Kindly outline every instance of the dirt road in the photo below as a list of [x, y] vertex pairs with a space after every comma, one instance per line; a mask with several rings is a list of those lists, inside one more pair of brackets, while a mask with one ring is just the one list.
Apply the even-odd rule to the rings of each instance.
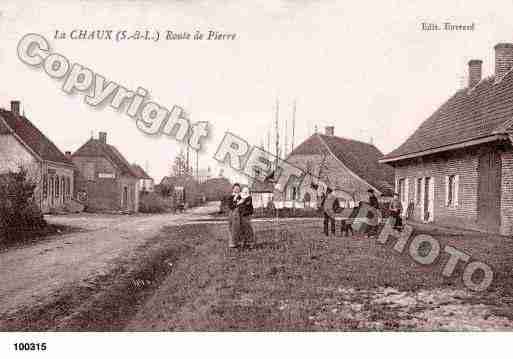
[[136, 215], [129, 216], [115, 215], [92, 215], [86, 214], [62, 216], [50, 216], [46, 219], [51, 223], [62, 224], [83, 228], [83, 232], [58, 236], [33, 245], [0, 253], [0, 315], [7, 315], [25, 307], [40, 306], [56, 297], [61, 289], [71, 285], [86, 284], [94, 278], [109, 273], [114, 267], [117, 259], [130, 257], [138, 247], [156, 236], [164, 226], [177, 225], [200, 219], [219, 208], [217, 203], [211, 203], [207, 206], [194, 209], [182, 214]]

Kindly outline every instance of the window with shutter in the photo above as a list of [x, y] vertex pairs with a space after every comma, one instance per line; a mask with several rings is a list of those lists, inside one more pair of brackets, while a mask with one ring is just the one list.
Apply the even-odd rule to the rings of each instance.
[[456, 175], [449, 175], [451, 176], [446, 176], [446, 206], [455, 206], [457, 203], [456, 196], [457, 188], [456, 184], [457, 180], [456, 179]]

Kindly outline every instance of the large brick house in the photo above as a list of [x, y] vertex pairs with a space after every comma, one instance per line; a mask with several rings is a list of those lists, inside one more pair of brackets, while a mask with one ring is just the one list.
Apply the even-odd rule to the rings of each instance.
[[495, 46], [495, 70], [492, 76], [482, 79], [482, 60], [471, 60], [468, 64], [468, 83], [466, 88], [459, 90], [443, 104], [399, 147], [380, 160], [395, 167], [395, 185], [404, 205], [413, 205], [413, 218], [417, 220], [470, 228], [509, 235], [513, 234], [513, 148], [512, 144], [513, 122], [513, 44], [501, 43]]
[[319, 203], [320, 193], [312, 188], [312, 182], [316, 182], [318, 178], [335, 190], [335, 195], [345, 202], [345, 206], [354, 206], [356, 202], [368, 199], [368, 190], [373, 189], [378, 196], [390, 196], [393, 190], [393, 183], [394, 175], [393, 168], [387, 165], [379, 163], [379, 159], [383, 157], [383, 153], [372, 144], [334, 136], [334, 126], [327, 126], [324, 134], [316, 133], [308, 138], [291, 152], [286, 161], [312, 174], [312, 178], [307, 177], [299, 184], [292, 183], [282, 192], [275, 191], [273, 200], [278, 203], [283, 202], [285, 206], [290, 206], [290, 202], [303, 203], [308, 206], [314, 206]]
[[73, 162], [80, 173], [76, 180], [76, 187], [78, 192], [87, 194], [82, 196], [87, 210], [96, 211], [119, 211], [138, 212], [139, 206], [139, 177], [133, 170], [130, 164], [120, 152], [113, 146], [107, 143], [107, 133], [101, 131], [98, 139], [91, 138], [72, 155]]
[[36, 182], [35, 200], [43, 213], [47, 213], [54, 209], [60, 209], [72, 200], [74, 189], [74, 168], [71, 159], [60, 151], [35, 125], [24, 116], [20, 114], [20, 101], [11, 101], [11, 110], [0, 109], [0, 173], [6, 173], [10, 171], [18, 171], [22, 167], [27, 171], [29, 180]]

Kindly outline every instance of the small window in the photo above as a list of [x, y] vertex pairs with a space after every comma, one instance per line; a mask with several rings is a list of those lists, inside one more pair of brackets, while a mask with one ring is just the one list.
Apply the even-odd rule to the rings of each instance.
[[48, 195], [48, 176], [49, 175], [45, 174], [43, 176], [42, 191], [43, 189], [43, 198], [46, 199]]
[[55, 184], [55, 189], [54, 191], [55, 197], [59, 197], [59, 187], [60, 183], [59, 178], [57, 175], [55, 178], [54, 186]]
[[447, 202], [448, 206], [452, 206], [456, 204], [455, 202], [456, 184], [456, 176], [454, 175], [450, 175], [452, 176], [448, 176], [448, 183], [447, 187], [448, 191], [447, 196]]
[[402, 203], [405, 200], [406, 196], [406, 192], [405, 179], [403, 178], [401, 179], [399, 179], [398, 188], [399, 199]]
[[65, 195], [65, 178], [63, 177], [61, 177], [61, 189], [62, 193], [61, 194], [64, 200], [66, 198]]
[[54, 177], [52, 176], [49, 177], [48, 186], [48, 193], [50, 197], [52, 197], [54, 192]]
[[69, 177], [66, 177], [65, 187], [66, 197], [68, 199], [70, 199], [71, 198], [70, 193], [70, 186], [71, 182]]
[[292, 186], [292, 200], [296, 200], [298, 197], [299, 190], [298, 187], [294, 186], [293, 188]]

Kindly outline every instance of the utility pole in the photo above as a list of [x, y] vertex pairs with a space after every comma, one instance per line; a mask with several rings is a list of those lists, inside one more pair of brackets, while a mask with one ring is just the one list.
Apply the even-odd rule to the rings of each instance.
[[288, 154], [288, 121], [286, 117], [284, 125], [284, 146], [283, 157], [286, 158]]
[[196, 153], [196, 178], [199, 182], [199, 150], [197, 150]]
[[186, 154], [186, 170], [188, 176], [190, 173], [190, 169], [189, 152], [189, 138], [187, 141], [186, 147], [187, 145]]
[[275, 156], [276, 154], [275, 161], [275, 166], [274, 170], [276, 171], [278, 168], [279, 148], [279, 101], [277, 97], [276, 101], [275, 112], [275, 152], [276, 150]]
[[271, 129], [272, 125], [270, 125], [267, 132], [267, 146], [266, 148], [267, 152], [270, 152], [271, 146]]
[[292, 124], [292, 138], [291, 151], [295, 150], [294, 149], [295, 143], [295, 133], [296, 115], [296, 99], [294, 99], [293, 105]]

